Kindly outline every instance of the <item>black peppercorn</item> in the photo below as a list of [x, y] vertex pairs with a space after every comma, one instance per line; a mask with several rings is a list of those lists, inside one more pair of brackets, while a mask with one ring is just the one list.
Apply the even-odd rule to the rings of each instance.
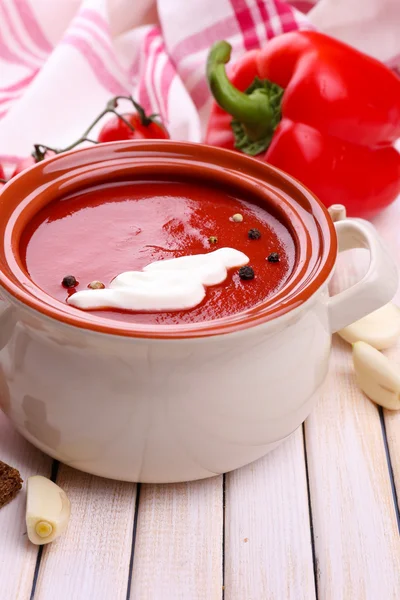
[[252, 240], [255, 240], [260, 239], [261, 235], [261, 232], [257, 229], [253, 228], [248, 231], [248, 238]]
[[276, 263], [280, 261], [280, 258], [278, 253], [276, 252], [274, 252], [270, 254], [267, 259], [268, 261], [269, 262]]
[[239, 272], [239, 277], [243, 280], [249, 280], [254, 279], [255, 275], [253, 268], [249, 266], [244, 266], [239, 269], [238, 274]]
[[62, 283], [63, 287], [68, 288], [73, 288], [77, 286], [78, 285], [78, 281], [76, 279], [73, 275], [68, 275], [63, 278]]

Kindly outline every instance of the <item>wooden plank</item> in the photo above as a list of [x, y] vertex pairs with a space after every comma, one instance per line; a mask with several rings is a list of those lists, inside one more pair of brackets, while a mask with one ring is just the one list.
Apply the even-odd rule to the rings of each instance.
[[[365, 397], [356, 385], [353, 369], [350, 346], [335, 336], [333, 353], [328, 383], [317, 407], [306, 422], [306, 441], [309, 470], [311, 501], [314, 527], [319, 596], [324, 599], [355, 598], [373, 600], [377, 598], [398, 599], [400, 586], [400, 543], [393, 495], [378, 408]], [[334, 281], [333, 293], [351, 284], [366, 271], [367, 258], [362, 250], [353, 255], [341, 258]]]
[[223, 525], [223, 502], [222, 475], [211, 479], [187, 483], [159, 485], [142, 485], [140, 493], [139, 510], [130, 600], [220, 600], [222, 596], [222, 547]]
[[86, 600], [90, 599], [103, 600], [125, 600], [127, 591], [136, 495], [136, 485], [122, 482], [108, 480], [82, 473], [61, 464], [56, 481], [66, 492], [71, 502], [71, 518], [66, 533], [56, 541], [44, 547], [37, 584], [35, 598], [42, 600]]
[[359, 390], [354, 381], [350, 348], [345, 342], [336, 339], [328, 385], [317, 407], [306, 422], [307, 455], [309, 468], [311, 500], [314, 528], [319, 593], [321, 598], [331, 599], [348, 598], [372, 599], [383, 598], [388, 600], [397, 598], [400, 587], [400, 543], [378, 409]]
[[[397, 496], [398, 507], [400, 508], [399, 502], [400, 498], [400, 411], [392, 411], [384, 410], [384, 418], [387, 435], [388, 446]], [[377, 217], [374, 222], [378, 230], [384, 238], [386, 242], [392, 250], [397, 261], [400, 267], [400, 234], [398, 224], [400, 221], [400, 197], [396, 203]], [[400, 366], [400, 340], [398, 340], [397, 345], [390, 349], [384, 351], [384, 354], [394, 361]], [[395, 303], [400, 307], [400, 288], [395, 299]]]
[[52, 460], [23, 439], [14, 429], [0, 409], [0, 459], [19, 470], [24, 481], [23, 488], [16, 498], [0, 510], [0, 598], [5, 599], [28, 599], [30, 596], [38, 551], [38, 548], [30, 543], [26, 535], [25, 515], [26, 501], [25, 487], [26, 479], [30, 476], [38, 474], [49, 476]]
[[[395, 503], [397, 500], [397, 507], [400, 511], [400, 411], [389, 411], [385, 409], [384, 411], [384, 416], [390, 460], [393, 473], [394, 484], [396, 492]], [[388, 355], [395, 360], [400, 366], [400, 351], [397, 347], [395, 351], [391, 351]], [[400, 526], [400, 518], [399, 520], [399, 528]]]
[[225, 600], [312, 600], [315, 596], [315, 590], [306, 475], [302, 430], [300, 427], [292, 436], [264, 458], [250, 465], [226, 475], [225, 552]]

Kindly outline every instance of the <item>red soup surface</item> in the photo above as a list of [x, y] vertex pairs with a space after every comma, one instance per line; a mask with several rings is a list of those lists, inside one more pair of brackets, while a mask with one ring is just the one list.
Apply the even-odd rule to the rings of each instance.
[[[93, 187], [53, 202], [41, 210], [29, 224], [21, 239], [21, 253], [30, 276], [35, 283], [54, 298], [66, 303], [68, 292], [60, 283], [65, 275], [74, 275], [78, 281], [77, 291], [86, 289], [90, 282], [98, 280], [108, 286], [112, 279], [124, 271], [139, 270], [153, 261], [212, 251], [222, 247], [230, 247], [242, 251], [249, 257], [255, 276], [253, 280], [241, 280], [237, 269], [232, 269], [223, 283], [208, 287], [204, 301], [193, 309], [176, 312], [125, 312], [114, 310], [102, 310], [101, 315], [111, 319], [144, 324], [171, 324], [206, 321], [231, 315], [252, 307], [277, 292], [290, 275], [295, 261], [295, 249], [294, 242], [287, 228], [261, 206], [232, 196], [224, 190], [201, 183], [187, 182], [142, 181], [138, 182], [116, 182]], [[261, 235], [260, 239], [249, 239], [249, 229], [258, 229]], [[266, 257], [275, 252], [279, 254], [279, 262], [269, 262]], [[239, 212], [243, 217], [243, 222], [235, 222], [230, 219]], [[211, 235], [219, 239], [215, 245], [208, 242]]]

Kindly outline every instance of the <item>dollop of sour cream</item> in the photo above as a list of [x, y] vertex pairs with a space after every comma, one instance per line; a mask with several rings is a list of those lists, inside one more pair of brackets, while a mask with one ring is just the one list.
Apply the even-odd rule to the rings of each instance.
[[102, 289], [91, 289], [79, 291], [70, 296], [67, 301], [70, 305], [83, 310], [89, 310], [113, 308], [130, 311], [144, 311], [153, 312], [186, 310], [194, 307], [201, 303], [206, 293], [206, 287], [222, 283], [227, 277], [228, 269], [245, 265], [250, 261], [247, 255], [235, 249], [226, 247], [209, 253], [185, 256], [166, 260], [156, 261], [145, 266], [142, 271], [130, 271], [122, 273], [113, 279], [108, 288]]

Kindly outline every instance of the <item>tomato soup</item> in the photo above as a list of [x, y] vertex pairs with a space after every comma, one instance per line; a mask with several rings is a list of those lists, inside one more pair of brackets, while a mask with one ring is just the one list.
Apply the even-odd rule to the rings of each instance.
[[[90, 282], [99, 281], [107, 287], [114, 278], [125, 271], [140, 271], [151, 262], [216, 251], [220, 248], [232, 248], [247, 255], [253, 278], [244, 278], [238, 268], [229, 269], [226, 279], [221, 283], [206, 288], [206, 294], [201, 303], [191, 309], [162, 312], [138, 312], [109, 309], [101, 310], [101, 316], [111, 319], [143, 324], [173, 324], [208, 321], [244, 311], [264, 301], [279, 290], [291, 274], [295, 260], [295, 246], [291, 235], [286, 227], [253, 200], [238, 198], [221, 188], [209, 185], [205, 182], [127, 181], [105, 184], [56, 200], [45, 207], [34, 217], [25, 230], [21, 239], [21, 254], [24, 258], [27, 271], [34, 282], [51, 296], [65, 303], [71, 293], [87, 289]], [[64, 287], [61, 282], [66, 275], [73, 275], [79, 283], [71, 290]]]

